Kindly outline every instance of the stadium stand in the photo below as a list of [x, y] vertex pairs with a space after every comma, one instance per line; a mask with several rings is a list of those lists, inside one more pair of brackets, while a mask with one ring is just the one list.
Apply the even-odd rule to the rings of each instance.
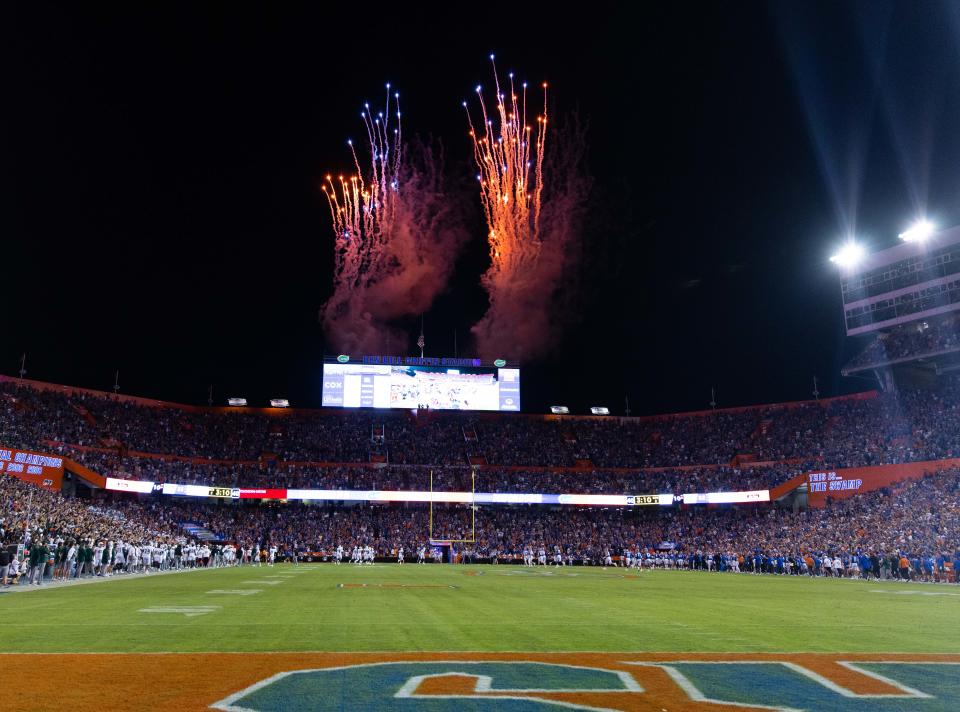
[[842, 372], [848, 374], [925, 358], [954, 354], [960, 350], [960, 325], [956, 316], [951, 315], [945, 318], [925, 320], [900, 325], [878, 335], [870, 341], [864, 349], [847, 363]]
[[[941, 377], [935, 386], [817, 401], [632, 419], [443, 414], [195, 408], [10, 379], [0, 380], [0, 429], [3, 446], [65, 454], [101, 475], [153, 481], [229, 486], [346, 489], [424, 489], [432, 476], [437, 490], [465, 490], [476, 486], [469, 463], [481, 460], [477, 491], [613, 493], [669, 491], [714, 492], [771, 488], [815, 467], [863, 466], [953, 458], [960, 452], [957, 412], [960, 380]], [[956, 469], [945, 469], [926, 477], [801, 512], [773, 505], [726, 508], [606, 508], [484, 507], [475, 524], [469, 507], [447, 507], [434, 512], [434, 539], [473, 539], [454, 547], [459, 561], [518, 560], [525, 551], [545, 550], [551, 562], [602, 564], [606, 559], [672, 567], [832, 575], [838, 558], [844, 575], [900, 576], [901, 558], [909, 563], [903, 576], [943, 580], [960, 545], [960, 478]], [[429, 510], [423, 505], [359, 505], [350, 507], [193, 501], [94, 492], [92, 499], [70, 499], [3, 476], [0, 481], [4, 542], [25, 544], [28, 551], [41, 541], [56, 553], [76, 541], [104, 542], [102, 550], [162, 550], [161, 567], [169, 567], [176, 547], [198, 547], [197, 534], [257, 551], [274, 547], [282, 554], [298, 551], [329, 559], [337, 547], [370, 547], [382, 558], [425, 547]]]
[[[94, 449], [124, 455], [164, 455], [236, 463], [364, 463], [385, 461], [395, 464], [442, 466], [470, 464], [477, 457], [490, 466], [573, 467], [584, 462], [597, 469], [732, 465], [742, 455], [756, 462], [823, 461], [835, 466], [853, 466], [954, 457], [960, 449], [960, 432], [941, 427], [944, 418], [953, 416], [960, 391], [960, 380], [943, 377], [935, 388], [915, 387], [881, 395], [874, 392], [827, 400], [640, 418], [552, 418], [545, 416], [450, 414], [419, 416], [409, 413], [195, 408], [72, 389], [19, 386], [13, 378], [0, 381], [0, 421], [7, 446], [65, 453]], [[463, 437], [466, 430], [476, 433], [475, 441]]]

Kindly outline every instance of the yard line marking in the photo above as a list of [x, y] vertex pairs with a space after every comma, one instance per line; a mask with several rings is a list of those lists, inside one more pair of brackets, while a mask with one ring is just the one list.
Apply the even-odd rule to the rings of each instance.
[[187, 617], [193, 617], [205, 615], [215, 612], [221, 608], [220, 606], [154, 606], [154, 607], [139, 609], [138, 612], [143, 613], [164, 613], [181, 614]]
[[247, 584], [256, 584], [273, 585], [277, 585], [283, 582], [282, 581], [262, 580], [247, 580], [240, 583]]
[[223, 595], [234, 595], [245, 596], [257, 594], [263, 591], [261, 589], [216, 589], [205, 592], [208, 594]]
[[941, 596], [960, 597], [960, 593], [943, 592], [935, 591], [905, 590], [872, 589], [868, 592], [895, 595], [908, 595], [931, 596]]

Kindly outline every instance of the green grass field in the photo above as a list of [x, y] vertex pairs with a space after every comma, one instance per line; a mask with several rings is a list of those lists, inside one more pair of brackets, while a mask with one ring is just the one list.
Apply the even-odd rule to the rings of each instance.
[[893, 652], [960, 653], [955, 627], [960, 618], [960, 586], [658, 571], [635, 574], [612, 568], [525, 569], [517, 566], [303, 565], [297, 569], [286, 564], [273, 567], [220, 569], [126, 579], [121, 577], [90, 584], [0, 594], [3, 648], [5, 652], [380, 651], [512, 651]]

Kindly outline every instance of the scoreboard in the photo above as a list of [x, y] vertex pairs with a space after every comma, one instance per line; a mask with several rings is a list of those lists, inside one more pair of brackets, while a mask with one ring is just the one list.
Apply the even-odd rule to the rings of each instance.
[[416, 409], [520, 412], [520, 369], [515, 367], [475, 365], [465, 366], [431, 366], [402, 364], [346, 363], [324, 363], [322, 394], [323, 407]]

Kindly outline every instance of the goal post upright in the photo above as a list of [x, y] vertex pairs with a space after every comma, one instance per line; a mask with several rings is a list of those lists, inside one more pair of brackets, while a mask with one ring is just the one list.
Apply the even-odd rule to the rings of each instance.
[[471, 489], [469, 503], [471, 511], [471, 537], [468, 539], [446, 539], [438, 540], [433, 537], [433, 528], [434, 518], [433, 514], [434, 500], [433, 477], [433, 469], [430, 470], [429, 524], [428, 538], [431, 544], [435, 542], [442, 542], [447, 544], [458, 543], [476, 543], [476, 501], [475, 497], [476, 493], [476, 466], [471, 464]]

